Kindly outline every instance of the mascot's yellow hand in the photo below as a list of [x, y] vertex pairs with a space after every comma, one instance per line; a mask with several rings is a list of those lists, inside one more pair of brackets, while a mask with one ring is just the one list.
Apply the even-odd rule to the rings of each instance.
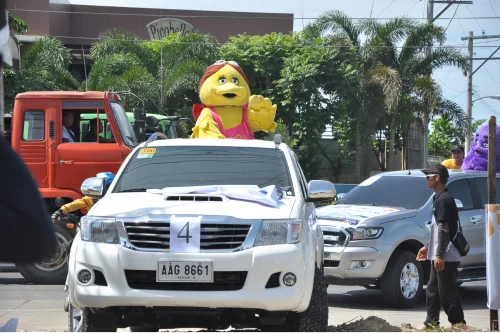
[[274, 121], [276, 113], [277, 105], [273, 105], [270, 99], [259, 95], [252, 95], [249, 99], [249, 103], [248, 105], [249, 111], [248, 118], [251, 132], [263, 131], [266, 132], [274, 132], [278, 124]]

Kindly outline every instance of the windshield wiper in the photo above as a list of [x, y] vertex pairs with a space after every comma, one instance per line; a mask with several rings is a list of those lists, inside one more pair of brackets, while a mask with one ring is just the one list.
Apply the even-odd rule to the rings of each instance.
[[139, 188], [135, 189], [127, 189], [118, 191], [117, 193], [132, 192], [145, 192], [148, 190], [145, 188]]

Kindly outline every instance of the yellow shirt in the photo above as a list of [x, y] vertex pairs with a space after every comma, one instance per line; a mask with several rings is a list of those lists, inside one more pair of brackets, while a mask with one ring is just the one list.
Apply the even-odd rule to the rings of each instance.
[[452, 159], [448, 159], [443, 161], [442, 164], [444, 166], [448, 169], [461, 169], [461, 166], [456, 165], [455, 161], [452, 157]]

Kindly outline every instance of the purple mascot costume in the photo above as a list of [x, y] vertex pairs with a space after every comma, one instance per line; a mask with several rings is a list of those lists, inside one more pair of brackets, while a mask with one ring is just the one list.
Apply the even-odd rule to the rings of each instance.
[[[470, 150], [465, 158], [461, 170], [478, 170], [487, 171], [488, 159], [488, 125], [484, 125], [486, 126], [481, 127], [472, 139], [470, 147], [471, 146]], [[496, 167], [496, 172], [500, 172], [500, 126], [496, 126], [496, 143], [497, 147], [496, 160], [497, 160]]]

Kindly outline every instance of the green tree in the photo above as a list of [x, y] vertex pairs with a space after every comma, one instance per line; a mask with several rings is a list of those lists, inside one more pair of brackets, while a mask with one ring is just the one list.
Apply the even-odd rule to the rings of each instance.
[[71, 74], [68, 69], [71, 60], [71, 56], [68, 49], [57, 39], [50, 37], [42, 37], [31, 45], [21, 60], [21, 69], [17, 70], [13, 68], [6, 68], [5, 73], [5, 108], [7, 113], [12, 111], [15, 97], [18, 93], [31, 91], [77, 90], [81, 88], [80, 84]]
[[[99, 40], [92, 45], [91, 54], [96, 63], [88, 77], [88, 87], [95, 90], [130, 91], [145, 101], [146, 109], [150, 112], [155, 112], [163, 114], [179, 114], [185, 117], [191, 117], [190, 111], [193, 103], [198, 102], [198, 88], [199, 82], [206, 68], [216, 60], [218, 52], [217, 41], [209, 35], [194, 32], [183, 37], [181, 33], [168, 35], [160, 41], [145, 41], [133, 34], [116, 30], [110, 30], [102, 33]], [[128, 99], [127, 104], [133, 107], [142, 107], [142, 103], [135, 99]]]
[[[429, 136], [429, 153], [446, 158], [450, 158], [452, 146], [456, 144], [463, 144], [465, 141], [465, 128], [456, 124], [448, 114], [445, 114], [440, 117], [431, 120], [432, 132]], [[484, 118], [479, 120], [475, 120], [472, 124], [472, 130], [474, 134], [478, 129], [486, 120]]]
[[15, 35], [14, 33], [18, 34], [22, 34], [26, 33], [29, 29], [29, 28], [26, 23], [22, 20], [12, 15], [11, 12], [8, 12], [8, 22], [9, 28], [11, 31], [10, 35], [18, 46], [20, 45], [19, 41]]
[[[374, 133], [380, 130], [390, 141], [388, 164], [390, 170], [393, 166], [394, 148], [398, 137], [401, 138], [403, 130], [417, 118], [428, 117], [436, 114], [449, 113], [454, 117], [463, 117], [463, 113], [457, 105], [442, 98], [441, 89], [427, 76], [431, 71], [446, 65], [456, 66], [465, 71], [468, 66], [464, 57], [455, 49], [444, 47], [435, 48], [431, 56], [425, 56], [424, 48], [436, 42], [443, 43], [445, 38], [444, 29], [431, 25], [419, 25], [413, 20], [405, 17], [393, 19], [383, 23], [373, 20], [362, 20], [357, 23], [340, 11], [331, 11], [325, 13], [306, 29], [311, 36], [316, 36], [330, 31], [330, 36], [345, 36], [357, 50], [358, 73], [357, 94], [352, 94], [349, 98], [356, 122], [356, 160], [355, 169], [360, 181], [367, 176], [365, 159]], [[363, 44], [360, 37], [363, 33], [367, 37]], [[380, 151], [375, 151], [375, 156], [379, 155]], [[403, 48], [398, 47], [403, 42]]]
[[278, 32], [261, 36], [240, 35], [233, 37], [220, 48], [221, 58], [237, 61], [248, 77], [252, 94], [259, 94], [272, 99], [278, 106], [276, 118], [285, 125], [289, 132], [289, 136], [295, 140], [295, 148], [305, 172], [308, 177], [313, 176], [317, 169], [318, 155], [318, 145], [327, 124], [331, 124], [334, 114], [339, 111], [340, 92], [346, 85], [345, 81], [353, 70], [346, 55], [350, 50], [324, 47], [325, 42], [321, 37], [310, 39], [302, 33], [283, 34]]

